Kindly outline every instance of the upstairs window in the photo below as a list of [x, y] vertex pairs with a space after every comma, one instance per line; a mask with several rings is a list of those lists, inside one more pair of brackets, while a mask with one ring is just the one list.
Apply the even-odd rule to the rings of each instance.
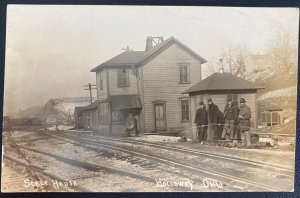
[[180, 83], [183, 84], [190, 83], [190, 75], [189, 68], [189, 64], [179, 64], [180, 72]]
[[127, 69], [118, 69], [118, 87], [128, 87], [129, 85], [129, 70]]

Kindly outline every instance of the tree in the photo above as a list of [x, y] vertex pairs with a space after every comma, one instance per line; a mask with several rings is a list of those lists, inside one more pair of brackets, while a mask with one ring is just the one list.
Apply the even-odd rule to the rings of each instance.
[[267, 50], [270, 57], [271, 64], [278, 70], [279, 69], [289, 70], [292, 68], [296, 68], [297, 64], [297, 39], [293, 39], [292, 37], [293, 37], [289, 30], [282, 29], [278, 30], [276, 35], [269, 41], [268, 46], [268, 50]]
[[223, 51], [221, 57], [222, 57], [223, 67], [226, 68], [226, 66], [228, 71], [233, 75], [241, 77], [245, 77], [246, 69], [246, 60], [248, 56], [248, 50], [246, 46], [242, 44], [235, 45], [231, 44], [227, 46], [221, 51]]

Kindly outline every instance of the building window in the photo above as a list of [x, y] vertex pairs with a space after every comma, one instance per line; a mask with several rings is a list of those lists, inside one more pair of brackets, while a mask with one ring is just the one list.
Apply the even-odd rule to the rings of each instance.
[[189, 121], [189, 119], [190, 115], [189, 117], [190, 112], [189, 103], [189, 99], [181, 99], [181, 120], [182, 122]]
[[[227, 94], [227, 99], [231, 98], [233, 102], [234, 105], [237, 106], [239, 105], [239, 101], [238, 96], [237, 94], [229, 94], [228, 96]], [[227, 100], [226, 101], [227, 103]]]
[[101, 72], [100, 75], [100, 90], [103, 90], [103, 72]]
[[108, 104], [110, 103], [106, 102], [101, 102], [100, 105], [99, 117], [99, 121], [100, 123], [104, 123], [105, 124], [109, 122], [109, 109]]
[[112, 121], [115, 122], [123, 122], [123, 117], [121, 112], [119, 111], [121, 110], [113, 110], [112, 113]]
[[129, 70], [127, 69], [118, 69], [118, 87], [125, 87], [129, 86]]
[[186, 83], [190, 83], [190, 75], [189, 68], [189, 64], [179, 64], [180, 72], [180, 83], [184, 84]]
[[261, 114], [262, 124], [269, 126], [278, 125], [282, 124], [281, 123], [281, 117], [279, 112], [277, 111], [265, 111], [267, 112], [262, 112]]

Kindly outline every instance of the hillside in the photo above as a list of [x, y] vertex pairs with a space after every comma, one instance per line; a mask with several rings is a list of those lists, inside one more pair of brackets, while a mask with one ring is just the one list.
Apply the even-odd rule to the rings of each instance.
[[30, 107], [20, 112], [15, 116], [19, 118], [32, 117], [36, 117], [40, 119], [45, 123], [49, 124], [53, 124], [57, 122], [61, 124], [64, 124], [74, 122], [74, 111], [75, 107], [80, 106], [85, 106], [89, 104], [90, 104], [90, 98], [88, 97], [72, 97], [68, 98], [61, 98], [51, 99], [43, 106], [36, 106]]
[[258, 98], [257, 96], [258, 104], [258, 116], [261, 120], [261, 112], [270, 109], [281, 109], [281, 117], [282, 125], [279, 129], [278, 133], [295, 134], [296, 124], [296, 115], [297, 83], [297, 68], [291, 68], [288, 70], [272, 70], [269, 68], [258, 72], [254, 72], [248, 73], [246, 79], [250, 80], [264, 86], [265, 89], [258, 91]]
[[31, 118], [36, 117], [36, 116], [42, 108], [44, 106], [40, 105], [35, 105], [37, 106], [33, 106], [26, 109], [17, 113], [14, 115], [12, 116], [15, 118]]

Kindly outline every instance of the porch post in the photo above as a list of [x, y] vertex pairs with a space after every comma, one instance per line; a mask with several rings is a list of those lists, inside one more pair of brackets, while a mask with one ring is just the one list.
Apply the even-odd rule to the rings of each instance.
[[196, 101], [196, 97], [198, 96], [190, 96], [190, 102], [191, 112], [190, 127], [189, 133], [188, 135], [192, 137], [190, 138], [194, 141], [197, 140], [197, 130], [194, 123], [196, 108], [197, 108]]

